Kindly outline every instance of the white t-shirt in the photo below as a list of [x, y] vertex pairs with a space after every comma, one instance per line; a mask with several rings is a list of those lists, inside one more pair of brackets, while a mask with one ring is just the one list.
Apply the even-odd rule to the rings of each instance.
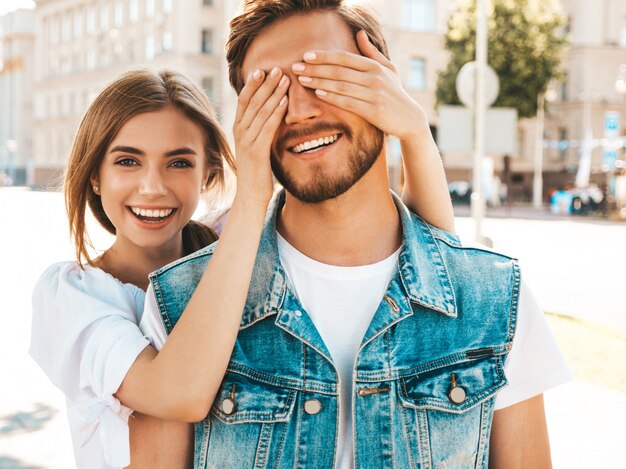
[[77, 467], [81, 469], [118, 469], [130, 464], [128, 418], [132, 410], [124, 406], [113, 396], [138, 355], [149, 343], [137, 326], [142, 315], [145, 298], [145, 292], [132, 284], [123, 284], [105, 271], [87, 266], [83, 271], [76, 262], [63, 262], [50, 266], [39, 279], [33, 294], [33, 312], [30, 354], [51, 380], [66, 396], [68, 418]]
[[[320, 263], [299, 252], [278, 235], [279, 256], [287, 275], [290, 286], [313, 321], [330, 353], [340, 375], [341, 389], [341, 407], [337, 467], [341, 469], [352, 469], [352, 444], [351, 401], [352, 371], [360, 343], [396, 269], [399, 251], [388, 258], [375, 264], [355, 267], [341, 267]], [[495, 410], [501, 409], [523, 401], [570, 380], [571, 375], [542, 311], [527, 285], [521, 282], [516, 332], [511, 351], [505, 360], [505, 373], [509, 384], [496, 395]], [[147, 294], [144, 314], [139, 327], [159, 351], [167, 337], [158, 309], [153, 290], [149, 286]]]

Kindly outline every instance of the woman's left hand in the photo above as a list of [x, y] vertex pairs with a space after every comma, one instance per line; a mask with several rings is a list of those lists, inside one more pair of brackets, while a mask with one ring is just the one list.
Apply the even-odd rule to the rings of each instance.
[[372, 44], [364, 31], [358, 31], [356, 38], [357, 44], [363, 55], [340, 51], [320, 50], [310, 51], [304, 54], [303, 61], [293, 64], [292, 68], [302, 86], [314, 89], [319, 99], [356, 114], [384, 132], [397, 137], [401, 140], [410, 140], [415, 134], [417, 129], [428, 129], [427, 117], [420, 105], [411, 98], [403, 88], [395, 66]]

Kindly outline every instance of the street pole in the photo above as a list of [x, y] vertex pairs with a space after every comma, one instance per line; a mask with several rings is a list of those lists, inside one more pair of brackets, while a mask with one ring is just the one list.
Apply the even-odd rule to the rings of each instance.
[[542, 175], [543, 169], [543, 140], [545, 116], [545, 93], [540, 93], [537, 98], [536, 138], [534, 165], [533, 192], [533, 206], [536, 208], [541, 208], [543, 203], [543, 179]]
[[474, 124], [475, 148], [473, 162], [473, 191], [471, 197], [471, 211], [475, 224], [475, 242], [483, 243], [482, 226], [486, 205], [482, 190], [482, 161], [484, 152], [485, 122], [485, 115], [486, 109], [484, 95], [484, 79], [487, 62], [487, 14], [488, 0], [478, 0], [476, 14], [476, 70], [475, 91]]

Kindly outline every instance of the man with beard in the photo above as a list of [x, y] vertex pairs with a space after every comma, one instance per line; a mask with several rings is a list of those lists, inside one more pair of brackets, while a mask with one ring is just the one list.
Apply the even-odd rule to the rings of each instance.
[[[480, 467], [543, 468], [551, 464], [541, 392], [567, 379], [567, 370], [535, 303], [521, 283], [517, 261], [502, 255], [462, 246], [456, 236], [416, 218], [389, 189], [384, 144], [385, 133], [399, 137], [404, 153], [437, 158], [430, 171], [416, 175], [408, 168], [409, 198], [430, 183], [436, 192], [442, 180], [440, 162], [423, 112], [402, 89], [390, 63], [379, 23], [365, 9], [334, 0], [249, 0], [232, 23], [227, 49], [231, 83], [238, 92], [240, 108], [269, 101], [273, 89], [254, 88], [253, 82], [271, 76], [289, 86], [285, 115], [271, 145], [271, 165], [283, 188], [270, 205], [240, 327], [226, 375], [216, 396], [209, 396], [209, 416], [195, 427], [195, 467], [278, 468]], [[151, 274], [152, 289], [144, 315], [163, 322], [147, 331], [158, 348], [181, 314], [211, 256], [211, 247]], [[542, 365], [526, 364], [527, 353], [540, 353]], [[235, 128], [256, 125], [237, 114]], [[515, 337], [524, 322], [524, 338]], [[421, 212], [419, 196], [413, 205]]]

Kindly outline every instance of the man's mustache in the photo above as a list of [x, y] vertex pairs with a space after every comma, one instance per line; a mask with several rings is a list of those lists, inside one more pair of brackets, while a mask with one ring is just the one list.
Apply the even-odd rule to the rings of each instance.
[[341, 133], [350, 140], [352, 136], [352, 133], [349, 127], [341, 123], [333, 123], [320, 122], [287, 130], [277, 141], [276, 146], [276, 150], [279, 155], [287, 149], [287, 142], [292, 141], [295, 139], [301, 139], [324, 133], [333, 133], [331, 134]]

